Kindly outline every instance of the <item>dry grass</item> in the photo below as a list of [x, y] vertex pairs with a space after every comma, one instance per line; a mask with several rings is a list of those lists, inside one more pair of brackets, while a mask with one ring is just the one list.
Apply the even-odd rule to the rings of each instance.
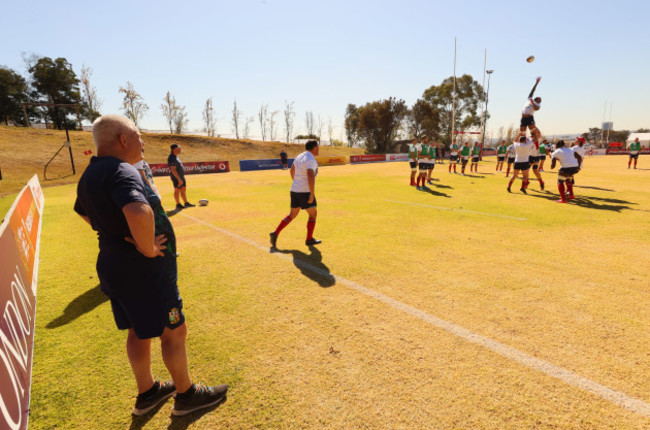
[[[650, 207], [649, 170], [627, 171], [624, 156], [588, 158], [575, 188], [579, 198], [574, 204], [557, 205], [533, 183], [529, 195], [505, 193], [505, 179], [487, 161], [475, 177], [451, 175], [436, 167], [436, 196], [409, 188], [407, 163], [322, 167], [316, 184], [320, 212], [315, 235], [324, 241], [315, 251], [304, 246], [306, 216], [302, 214], [280, 234], [278, 256], [192, 220], [187, 214], [265, 247], [269, 233], [288, 211], [288, 172], [274, 171], [192, 176], [189, 197], [211, 199], [209, 207], [190, 209], [172, 217], [179, 244], [179, 282], [187, 312], [191, 371], [195, 378], [211, 383], [226, 382], [231, 385], [229, 400], [214, 411], [178, 420], [169, 418], [170, 401], [151, 417], [130, 421], [134, 387], [124, 350], [124, 334], [114, 329], [109, 305], [95, 289], [96, 236], [71, 211], [75, 186], [47, 188], [42, 249], [30, 427], [191, 429], [237, 428], [500, 429], [650, 429], [649, 419], [466, 341], [299, 266], [302, 261], [365, 286], [424, 311], [634, 397], [650, 403], [650, 346], [648, 342], [650, 277], [646, 262], [650, 260], [650, 238], [646, 233]], [[157, 182], [167, 206], [172, 205], [170, 182], [165, 177]], [[167, 375], [156, 353], [156, 374]], [[555, 192], [554, 175], [546, 173], [548, 187]], [[502, 215], [526, 219], [522, 221], [491, 216]]]

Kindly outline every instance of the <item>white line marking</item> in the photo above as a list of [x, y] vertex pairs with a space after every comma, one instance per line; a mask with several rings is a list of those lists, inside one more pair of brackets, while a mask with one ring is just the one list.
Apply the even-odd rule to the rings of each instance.
[[503, 215], [486, 213], [468, 210], [436, 206], [409, 202], [398, 201], [390, 200], [385, 201], [391, 202], [411, 205], [432, 208], [442, 210], [461, 212], [473, 214], [503, 218], [524, 221], [526, 221], [526, 218], [512, 217]]
[[[334, 275], [324, 270], [285, 254], [275, 253], [273, 255], [288, 261], [322, 276], [332, 276], [337, 282], [374, 299], [450, 333], [530, 368], [562, 381], [568, 384], [593, 394], [636, 413], [650, 418], [650, 404], [598, 383], [568, 370], [522, 352], [516, 349], [434, 316], [419, 309], [339, 276]], [[266, 253], [269, 253], [269, 246], [263, 246], [249, 239], [213, 225], [207, 222], [189, 215], [183, 214], [182, 215], [196, 222], [237, 240], [248, 244]]]

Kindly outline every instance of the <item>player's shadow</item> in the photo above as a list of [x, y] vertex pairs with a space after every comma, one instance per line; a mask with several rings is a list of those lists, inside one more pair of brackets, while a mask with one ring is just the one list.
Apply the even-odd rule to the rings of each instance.
[[[431, 188], [423, 188], [422, 191], [438, 197], [444, 197], [449, 198], [452, 197], [444, 193], [430, 189]], [[446, 186], [440, 186], [440, 188], [446, 188]]]
[[109, 300], [107, 296], [102, 292], [99, 285], [89, 290], [72, 300], [66, 307], [61, 315], [48, 323], [46, 327], [50, 329], [58, 328], [71, 322], [83, 315], [91, 311], [103, 303]]
[[574, 188], [589, 189], [597, 190], [602, 191], [614, 192], [616, 191], [612, 189], [598, 188], [600, 187], [586, 186], [574, 185]]
[[[628, 205], [637, 205], [634, 203], [617, 199], [610, 199], [586, 196], [576, 196], [576, 198], [568, 201], [568, 204], [573, 204], [590, 209], [605, 210], [620, 212], [626, 209], [630, 210], [634, 209]], [[528, 190], [531, 197], [544, 198], [553, 201], [559, 199], [559, 195], [547, 191], [543, 192], [535, 190]], [[598, 202], [604, 202], [602, 204]]]
[[453, 187], [448, 185], [436, 184], [430, 184], [438, 188], [449, 189], [453, 189]]
[[272, 253], [276, 252], [279, 253], [292, 255], [294, 265], [300, 270], [303, 275], [325, 288], [333, 286], [335, 283], [335, 279], [333, 275], [332, 276], [329, 269], [322, 261], [322, 255], [319, 249], [315, 246], [309, 246], [310, 255], [298, 250], [283, 250], [276, 248], [271, 248]]
[[466, 177], [475, 178], [485, 178], [485, 176], [479, 175], [465, 174]]
[[[171, 421], [168, 427], [168, 430], [184, 430], [205, 415], [213, 411], [223, 404], [227, 399], [227, 395], [224, 399], [215, 405], [189, 414], [181, 417], [171, 416]], [[171, 399], [165, 402], [162, 402], [145, 415], [137, 417], [133, 415], [129, 430], [140, 430], [154, 417], [163, 406], [174, 399]]]
[[166, 211], [166, 213], [167, 217], [171, 217], [181, 212], [183, 210], [181, 209], [175, 208], [175, 209], [168, 211]]

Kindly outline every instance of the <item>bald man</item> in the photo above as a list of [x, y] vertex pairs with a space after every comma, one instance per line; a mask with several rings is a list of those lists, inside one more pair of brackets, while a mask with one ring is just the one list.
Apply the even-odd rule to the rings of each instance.
[[[116, 326], [121, 330], [128, 330], [126, 344], [127, 354], [137, 384], [138, 394], [132, 415], [143, 416], [177, 392], [172, 415], [182, 415], [217, 404], [225, 398], [227, 385], [208, 387], [193, 384], [189, 375], [185, 343], [187, 330], [177, 283], [175, 239], [173, 229], [154, 190], [143, 183], [142, 177], [132, 165], [142, 160], [143, 143], [137, 128], [131, 120], [117, 115], [104, 115], [94, 122], [92, 132], [97, 151], [79, 181], [74, 209], [98, 234], [99, 250], [96, 267], [102, 291], [109, 297]], [[163, 360], [173, 381], [154, 381], [151, 365], [151, 338], [160, 337]]]

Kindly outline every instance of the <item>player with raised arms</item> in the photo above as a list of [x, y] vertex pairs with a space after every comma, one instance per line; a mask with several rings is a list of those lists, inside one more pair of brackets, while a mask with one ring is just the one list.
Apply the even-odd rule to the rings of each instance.
[[536, 127], [534, 117], [534, 112], [540, 109], [540, 105], [542, 100], [540, 96], [533, 99], [534, 92], [542, 77], [538, 77], [528, 97], [528, 100], [522, 111], [522, 116], [520, 124], [520, 133], [525, 134], [527, 127], [531, 132], [532, 137], [537, 139], [541, 138], [541, 131]]
[[566, 194], [568, 191], [568, 199], [574, 199], [575, 197], [573, 191], [573, 184], [570, 182], [574, 175], [580, 171], [580, 166], [582, 161], [582, 157], [579, 152], [567, 148], [564, 141], [560, 140], [556, 145], [557, 149], [551, 154], [551, 169], [554, 169], [557, 161], [559, 160], [561, 167], [558, 172], [558, 188], [560, 195], [560, 199], [556, 200], [557, 203], [567, 203]]

